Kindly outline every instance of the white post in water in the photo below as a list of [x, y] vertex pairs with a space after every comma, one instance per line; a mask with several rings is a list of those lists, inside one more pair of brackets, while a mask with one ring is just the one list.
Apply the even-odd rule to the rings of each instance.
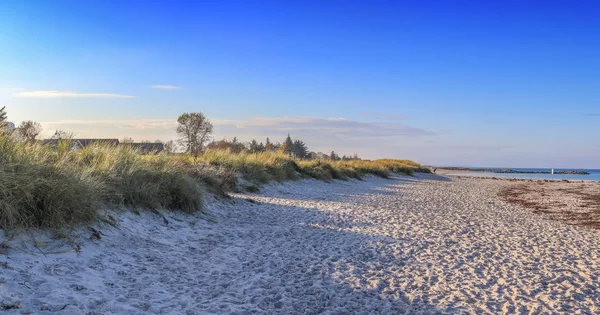
[[554, 175], [554, 169], [552, 169], [551, 172], [552, 175]]

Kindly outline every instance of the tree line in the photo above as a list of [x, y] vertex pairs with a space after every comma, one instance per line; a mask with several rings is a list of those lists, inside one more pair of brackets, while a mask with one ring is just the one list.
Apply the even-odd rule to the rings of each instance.
[[[248, 142], [239, 142], [236, 136], [230, 141], [223, 139], [218, 141], [212, 140], [213, 125], [203, 113], [196, 112], [194, 113], [184, 113], [178, 117], [176, 132], [180, 138], [176, 141], [164, 141], [157, 140], [153, 143], [163, 143], [165, 153], [174, 153], [181, 150], [196, 158], [207, 149], [228, 149], [235, 153], [247, 152], [251, 153], [270, 152], [281, 152], [298, 159], [314, 159], [319, 158], [335, 160], [360, 160], [357, 154], [339, 156], [334, 150], [329, 154], [311, 152], [305, 142], [299, 139], [294, 139], [288, 134], [283, 143], [273, 142], [267, 137], [265, 142], [259, 142], [254, 139]], [[12, 129], [7, 117], [6, 106], [0, 108], [0, 130], [6, 132], [24, 141], [35, 142], [42, 131], [42, 127], [40, 123], [33, 121], [23, 121]], [[74, 139], [74, 133], [61, 130], [57, 130], [50, 139]], [[122, 143], [134, 143], [133, 138], [126, 137], [121, 140]], [[151, 143], [149, 140], [141, 143]]]
[[11, 124], [8, 120], [7, 114], [5, 105], [0, 110], [0, 130], [3, 132], [10, 132], [14, 136], [25, 141], [35, 141], [41, 132], [42, 128], [40, 123], [32, 121], [24, 121], [19, 124], [14, 130], [11, 128]]
[[282, 152], [294, 158], [303, 159], [311, 159], [322, 158], [336, 160], [360, 160], [357, 154], [351, 156], [347, 155], [340, 156], [333, 151], [329, 155], [322, 153], [316, 153], [309, 150], [305, 142], [299, 139], [294, 139], [288, 134], [283, 143], [277, 142], [273, 142], [267, 137], [265, 142], [259, 142], [255, 139], [245, 143], [238, 141], [236, 136], [230, 141], [224, 139], [217, 141], [211, 141], [211, 136], [214, 128], [212, 124], [204, 114], [197, 112], [195, 113], [184, 113], [178, 119], [177, 133], [180, 137], [179, 142], [185, 149], [187, 153], [196, 158], [206, 149], [228, 149], [235, 153], [248, 152], [252, 153], [267, 152]]

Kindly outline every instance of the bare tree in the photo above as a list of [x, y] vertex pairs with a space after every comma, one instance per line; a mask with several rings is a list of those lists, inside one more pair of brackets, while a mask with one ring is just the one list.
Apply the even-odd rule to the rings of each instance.
[[185, 147], [187, 152], [193, 156], [195, 161], [202, 151], [205, 143], [208, 142], [213, 131], [213, 126], [207, 118], [202, 113], [196, 112], [198, 113], [184, 113], [177, 120], [179, 125], [176, 130], [178, 134], [181, 138], [180, 143]]
[[75, 136], [75, 134], [71, 131], [60, 130], [56, 130], [55, 134], [51, 137], [51, 139], [64, 140], [72, 140]]
[[23, 121], [16, 130], [18, 136], [27, 141], [31, 141], [32, 142], [36, 140], [37, 136], [41, 133], [42, 129], [41, 124], [37, 122], [31, 121]]
[[172, 140], [170, 140], [163, 143], [164, 147], [164, 152], [167, 154], [171, 154], [175, 152], [176, 148], [176, 143]]
[[134, 143], [134, 139], [130, 137], [125, 137], [119, 142], [124, 143]]

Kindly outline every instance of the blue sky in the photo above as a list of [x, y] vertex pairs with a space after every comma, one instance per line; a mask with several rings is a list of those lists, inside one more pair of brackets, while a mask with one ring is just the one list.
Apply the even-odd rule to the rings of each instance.
[[389, 157], [414, 159], [422, 163], [456, 165], [528, 167], [600, 167], [600, 19], [596, 19], [600, 4], [588, 1], [179, 1], [8, 1], [0, 2], [0, 105], [6, 105], [11, 121], [40, 120], [49, 135], [56, 129], [74, 130], [81, 137], [132, 137], [138, 140], [175, 139], [174, 122], [179, 113], [201, 110], [216, 124], [215, 137], [261, 138], [282, 139], [288, 133], [303, 140], [315, 151], [355, 153], [367, 158]]

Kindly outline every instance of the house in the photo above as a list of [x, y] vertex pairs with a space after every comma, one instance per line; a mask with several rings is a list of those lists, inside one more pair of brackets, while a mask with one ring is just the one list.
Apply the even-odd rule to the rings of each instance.
[[155, 142], [157, 143], [123, 143], [120, 145], [130, 147], [135, 150], [139, 153], [145, 155], [158, 154], [164, 151], [164, 144], [159, 142]]
[[325, 154], [321, 152], [317, 152], [319, 153], [316, 153], [316, 158], [321, 159], [330, 159], [329, 155]]
[[[65, 139], [66, 141], [70, 141], [70, 145], [72, 150], [76, 150], [84, 148], [92, 144], [98, 144], [107, 145], [118, 146], [120, 143], [118, 139]], [[50, 146], [57, 149], [60, 139], [45, 139], [47, 140], [42, 140], [42, 144]]]
[[50, 146], [54, 148], [58, 148], [58, 144], [62, 141], [69, 141], [72, 150], [76, 150], [81, 149], [93, 144], [97, 144], [113, 146], [123, 146], [128, 147], [136, 151], [141, 154], [147, 155], [154, 154], [158, 154], [164, 151], [164, 143], [139, 143], [121, 142], [117, 139], [63, 139], [65, 140], [57, 139], [48, 139], [46, 140], [41, 140], [42, 144]]

